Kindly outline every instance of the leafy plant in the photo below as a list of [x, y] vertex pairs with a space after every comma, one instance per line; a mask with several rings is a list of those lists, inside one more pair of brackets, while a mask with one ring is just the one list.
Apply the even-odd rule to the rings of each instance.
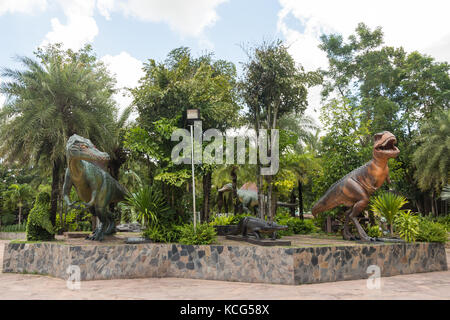
[[424, 218], [420, 218], [419, 225], [419, 232], [417, 238], [418, 241], [431, 242], [437, 242], [444, 243], [448, 240], [448, 236], [444, 226], [436, 222], [434, 222]]
[[379, 195], [373, 198], [370, 205], [370, 209], [374, 212], [374, 214], [385, 218], [390, 228], [390, 233], [393, 234], [394, 222], [395, 215], [400, 212], [402, 207], [408, 202], [405, 197], [389, 192], [384, 192]]
[[368, 236], [373, 238], [377, 238], [382, 237], [382, 231], [380, 227], [381, 226], [375, 225], [371, 226], [370, 225], [367, 231]]
[[298, 218], [290, 216], [287, 214], [280, 214], [276, 216], [275, 221], [279, 224], [288, 226], [288, 230], [282, 230], [277, 232], [277, 236], [284, 236], [296, 234], [308, 234], [313, 233], [319, 230], [311, 219], [306, 219], [302, 220]]
[[148, 226], [152, 224], [157, 223], [159, 217], [161, 216], [169, 210], [169, 208], [166, 204], [165, 200], [159, 189], [154, 186], [143, 186], [135, 192], [130, 194], [126, 199], [127, 204], [134, 209], [137, 216], [137, 220], [141, 222], [143, 225]]
[[26, 223], [24, 223], [20, 224], [8, 225], [0, 227], [0, 232], [25, 232], [26, 230]]
[[394, 223], [397, 231], [402, 239], [408, 242], [414, 242], [416, 238], [419, 233], [419, 222], [420, 218], [412, 213], [410, 209], [406, 211], [399, 211], [396, 215], [394, 219]]
[[252, 217], [254, 216], [250, 214], [246, 214], [245, 213], [241, 214], [238, 214], [231, 216], [231, 220], [230, 224], [236, 225], [240, 223], [245, 217]]
[[167, 243], [176, 242], [180, 239], [180, 229], [173, 225], [169, 226], [166, 226], [162, 224], [153, 224], [143, 231], [143, 235], [145, 238], [150, 239], [155, 242]]
[[30, 212], [27, 223], [26, 231], [27, 233], [27, 241], [39, 241], [54, 240], [54, 229], [50, 220], [50, 195], [46, 192], [41, 192], [36, 196], [36, 200], [34, 206]]
[[210, 223], [211, 226], [224, 225], [231, 225], [234, 220], [234, 216], [218, 215], [214, 217], [214, 218]]
[[180, 234], [179, 243], [183, 244], [192, 245], [206, 245], [214, 243], [217, 241], [217, 235], [216, 231], [213, 226], [211, 226], [207, 223], [197, 224], [195, 231], [193, 224], [192, 224], [187, 224], [178, 227]]

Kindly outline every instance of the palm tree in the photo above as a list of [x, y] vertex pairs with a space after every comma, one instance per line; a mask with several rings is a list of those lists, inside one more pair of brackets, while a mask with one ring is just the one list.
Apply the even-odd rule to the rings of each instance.
[[371, 199], [370, 209], [377, 215], [385, 218], [390, 228], [391, 235], [393, 234], [394, 220], [396, 215], [400, 212], [402, 207], [409, 202], [404, 197], [390, 192], [385, 192]]
[[104, 65], [98, 62], [93, 54], [89, 45], [77, 52], [61, 50], [61, 45], [51, 45], [36, 51], [37, 61], [24, 56], [17, 59], [25, 66], [24, 71], [3, 69], [0, 76], [12, 80], [1, 85], [0, 92], [6, 95], [8, 100], [0, 112], [0, 156], [10, 162], [17, 161], [24, 163], [32, 163], [52, 169], [51, 216], [52, 223], [56, 223], [57, 201], [60, 190], [60, 179], [65, 159], [65, 147], [68, 137], [76, 133], [89, 138], [100, 147], [108, 147], [114, 128], [114, 118], [116, 111], [112, 98], [114, 81], [108, 74]]
[[422, 135], [418, 138], [418, 142], [421, 143], [414, 154], [413, 160], [417, 168], [416, 177], [420, 188], [424, 191], [432, 189], [439, 190], [448, 183], [448, 174], [450, 170], [450, 109], [436, 115], [432, 120], [425, 123], [421, 129]]
[[413, 161], [417, 169], [415, 173], [419, 188], [423, 191], [432, 191], [432, 212], [437, 215], [436, 195], [444, 186], [448, 184], [450, 167], [450, 109], [442, 112], [437, 112], [433, 118], [425, 123], [421, 129], [421, 136], [416, 140], [420, 144], [413, 155]]
[[9, 193], [9, 201], [10, 201], [17, 206], [19, 210], [18, 220], [19, 226], [22, 222], [22, 209], [25, 203], [33, 199], [33, 191], [29, 184], [13, 184], [11, 186], [10, 184], [8, 195]]

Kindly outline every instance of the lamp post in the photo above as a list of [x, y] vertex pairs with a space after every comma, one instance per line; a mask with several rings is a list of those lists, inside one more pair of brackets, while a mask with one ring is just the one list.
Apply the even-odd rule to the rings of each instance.
[[192, 175], [192, 179], [193, 201], [193, 218], [194, 230], [196, 230], [196, 224], [197, 220], [196, 209], [195, 188], [195, 179], [194, 158], [194, 138], [193, 129], [195, 121], [201, 121], [200, 117], [200, 113], [199, 109], [187, 109], [186, 113], [186, 117], [190, 127], [191, 143], [191, 159]]

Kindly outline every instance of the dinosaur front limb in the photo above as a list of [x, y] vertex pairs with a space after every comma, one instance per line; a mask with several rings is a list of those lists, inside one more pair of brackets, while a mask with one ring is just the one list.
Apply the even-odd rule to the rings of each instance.
[[94, 206], [96, 198], [97, 192], [97, 190], [93, 190], [91, 196], [91, 200], [87, 203], [83, 203], [86, 207], [90, 207]]

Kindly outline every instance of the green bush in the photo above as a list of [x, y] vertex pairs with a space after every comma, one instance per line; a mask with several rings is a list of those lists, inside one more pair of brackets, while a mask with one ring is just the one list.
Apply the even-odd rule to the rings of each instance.
[[198, 225], [195, 231], [192, 223], [177, 227], [180, 233], [179, 243], [189, 245], [206, 245], [214, 243], [217, 241], [217, 235], [216, 231], [213, 226], [211, 226], [207, 223], [196, 224]]
[[368, 236], [373, 238], [377, 238], [382, 237], [382, 231], [380, 227], [381, 226], [375, 225], [371, 226], [370, 225], [367, 231]]
[[443, 225], [447, 232], [450, 232], [450, 214], [446, 216], [441, 216], [436, 218], [435, 221]]
[[46, 192], [40, 192], [36, 197], [35, 203], [29, 214], [26, 228], [27, 236], [27, 241], [46, 241], [54, 239], [54, 229], [51, 223], [50, 218], [50, 194]]
[[319, 228], [316, 226], [312, 220], [308, 219], [301, 220], [300, 218], [290, 216], [289, 214], [280, 214], [275, 217], [276, 223], [288, 226], [288, 230], [282, 230], [277, 232], [277, 236], [286, 236], [296, 234], [308, 234], [318, 232]]
[[26, 232], [26, 222], [20, 224], [9, 225], [3, 226], [0, 228], [0, 232]]
[[419, 222], [420, 218], [412, 213], [410, 209], [406, 211], [400, 211], [395, 215], [394, 219], [394, 223], [396, 231], [404, 241], [408, 242], [414, 242], [416, 238], [419, 233]]
[[166, 226], [162, 224], [155, 224], [150, 226], [145, 230], [143, 232], [143, 236], [148, 239], [150, 239], [154, 242], [167, 243], [171, 243], [176, 242], [179, 240], [181, 232], [175, 225], [170, 226]]
[[435, 222], [429, 220], [424, 218], [420, 218], [419, 223], [419, 231], [417, 237], [417, 241], [430, 242], [435, 242], [446, 243], [448, 236], [444, 226], [439, 223]]
[[224, 225], [231, 225], [234, 220], [234, 216], [218, 215], [219, 216], [215, 216], [213, 220], [210, 223], [211, 226]]

